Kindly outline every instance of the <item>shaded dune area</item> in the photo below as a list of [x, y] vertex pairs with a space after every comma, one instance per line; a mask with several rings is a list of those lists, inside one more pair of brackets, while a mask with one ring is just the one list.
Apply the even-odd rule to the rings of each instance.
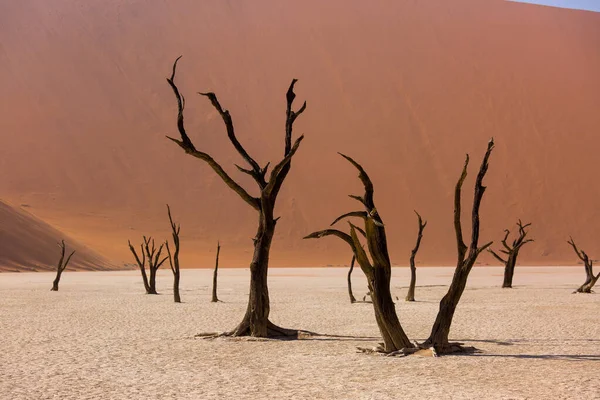
[[[169, 203], [182, 230], [182, 267], [212, 267], [217, 240], [222, 244], [221, 266], [242, 267], [249, 265], [258, 216], [203, 163], [186, 155], [164, 135], [176, 136], [176, 102], [165, 80], [170, 73], [173, 60], [181, 54], [177, 82], [186, 98], [186, 125], [196, 147], [209, 153], [254, 196], [253, 182], [233, 165], [244, 163], [228, 141], [221, 118], [198, 91], [214, 91], [232, 114], [238, 138], [261, 165], [282, 157], [284, 144], [285, 92], [292, 78], [298, 78], [297, 100], [307, 100], [308, 108], [295, 124], [295, 136], [306, 134], [274, 210], [280, 217], [271, 254], [272, 267], [342, 265], [351, 261], [349, 248], [337, 240], [302, 241], [304, 235], [325, 227], [342, 212], [356, 210], [356, 203], [346, 196], [362, 190], [353, 168], [335, 153], [344, 152], [361, 163], [373, 179], [378, 210], [386, 224], [392, 264], [407, 265], [417, 228], [414, 208], [429, 221], [417, 265], [452, 265], [457, 260], [452, 220], [453, 190], [467, 152], [472, 161], [464, 191], [464, 210], [470, 209], [475, 173], [490, 137], [497, 143], [484, 184], [488, 187], [482, 206], [482, 242], [499, 241], [518, 218], [533, 223], [530, 236], [536, 239], [520, 254], [520, 262], [531, 265], [575, 264], [577, 260], [566, 242], [570, 234], [593, 257], [600, 257], [600, 220], [597, 154], [600, 138], [600, 14], [494, 0], [414, 1], [310, 0], [292, 3], [273, 0], [211, 1], [33, 0], [0, 2], [0, 196], [13, 204], [28, 204], [33, 214], [120, 265], [132, 261], [126, 241], [139, 242], [145, 233], [163, 241], [170, 236], [165, 204]], [[39, 221], [24, 222], [24, 213], [11, 214], [0, 222], [1, 232], [24, 232], [9, 243], [40, 241], [34, 252], [2, 243], [6, 265], [53, 265], [57, 233], [44, 225], [43, 233], [35, 234]], [[99, 265], [90, 251], [89, 256], [72, 262]], [[489, 254], [481, 254], [480, 264], [496, 264]]]
[[68, 251], [76, 251], [69, 265], [70, 269], [93, 270], [107, 270], [115, 267], [103, 257], [70, 238], [51, 226], [25, 211], [0, 201], [0, 242], [2, 250], [0, 254], [0, 271], [41, 271], [55, 269], [60, 255], [60, 248], [58, 244], [61, 240], [65, 240]]

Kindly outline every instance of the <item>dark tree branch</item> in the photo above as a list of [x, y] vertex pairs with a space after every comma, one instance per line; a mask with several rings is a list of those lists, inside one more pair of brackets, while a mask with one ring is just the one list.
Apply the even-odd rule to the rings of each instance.
[[458, 264], [463, 263], [467, 249], [466, 245], [463, 238], [461, 220], [461, 198], [462, 186], [467, 176], [467, 170], [469, 162], [469, 155], [467, 154], [461, 175], [457, 183], [455, 189], [454, 206], [454, 223], [456, 239], [457, 243], [458, 255]]
[[220, 251], [221, 245], [220, 247], [220, 243], [218, 240], [217, 247], [216, 258], [214, 271], [213, 272], [213, 278], [212, 295], [211, 302], [219, 302], [219, 300], [217, 296], [217, 285], [218, 275], [219, 257]]
[[[184, 126], [184, 119], [183, 115], [184, 107], [184, 102], [178, 88], [175, 83], [175, 77], [177, 64], [181, 56], [174, 62], [172, 74], [167, 80], [173, 91], [177, 100], [178, 110], [177, 126], [180, 134], [181, 141], [168, 136], [166, 137], [176, 143], [187, 153], [206, 162], [229, 187], [233, 190], [247, 203], [257, 210], [261, 209], [259, 199], [252, 196], [242, 187], [230, 177], [220, 165], [208, 154], [197, 150], [188, 136]], [[235, 140], [240, 147], [239, 143], [236, 138]], [[236, 143], [232, 142], [236, 148]]]
[[357, 217], [361, 218], [365, 221], [368, 217], [368, 213], [365, 211], [352, 211], [354, 212], [349, 212], [342, 215], [337, 218], [332, 222], [330, 226], [334, 225], [341, 220], [345, 218], [352, 217]]

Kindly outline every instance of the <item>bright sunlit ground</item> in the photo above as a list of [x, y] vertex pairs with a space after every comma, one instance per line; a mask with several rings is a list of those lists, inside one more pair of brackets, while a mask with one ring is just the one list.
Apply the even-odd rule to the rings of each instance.
[[[0, 273], [0, 399], [289, 399], [441, 399], [446, 398], [527, 399], [591, 399], [600, 397], [600, 295], [570, 294], [584, 279], [583, 268], [517, 267], [514, 289], [501, 289], [501, 268], [475, 268], [455, 318], [451, 338], [481, 349], [479, 354], [433, 358], [418, 357], [390, 358], [356, 353], [356, 346], [374, 346], [379, 339], [371, 303], [349, 304], [344, 269], [274, 269], [270, 271], [271, 317], [275, 323], [322, 333], [356, 336], [344, 339], [321, 338], [297, 341], [245, 341], [193, 339], [196, 332], [231, 329], [243, 316], [248, 290], [248, 269], [222, 270], [219, 295], [223, 303], [210, 304], [211, 270], [183, 270], [182, 275], [182, 304], [173, 304], [170, 271], [164, 269], [159, 276], [159, 296], [144, 295], [139, 272], [65, 272], [59, 292], [50, 292], [52, 273]], [[422, 268], [418, 270], [417, 303], [404, 303], [408, 269], [394, 269], [393, 289], [401, 322], [411, 339], [423, 340], [428, 333], [453, 270], [449, 268]], [[362, 298], [367, 285], [359, 270], [354, 273], [355, 296]]]

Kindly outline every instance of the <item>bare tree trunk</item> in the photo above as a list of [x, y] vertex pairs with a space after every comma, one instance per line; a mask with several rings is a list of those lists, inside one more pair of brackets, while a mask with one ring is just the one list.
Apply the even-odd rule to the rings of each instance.
[[52, 286], [51, 291], [59, 291], [59, 283], [63, 272], [66, 268], [71, 258], [75, 252], [74, 250], [67, 258], [66, 261], [64, 259], [66, 250], [66, 246], [64, 240], [61, 240], [61, 243], [59, 243], [59, 247], [61, 247], [61, 255], [59, 261], [57, 265], [57, 273]]
[[526, 229], [531, 223], [524, 225], [521, 220], [518, 220], [517, 224], [519, 228], [519, 235], [513, 242], [511, 247], [507, 242], [510, 232], [507, 228], [505, 231], [505, 236], [501, 243], [505, 247], [499, 251], [503, 253], [509, 257], [505, 260], [498, 254], [491, 249], [487, 249], [496, 259], [505, 265], [504, 273], [503, 288], [512, 288], [512, 284], [517, 258], [521, 247], [527, 243], [533, 242], [533, 239], [525, 239], [528, 233]]
[[573, 293], [592, 293], [592, 289], [600, 278], [600, 273], [595, 276], [593, 272], [593, 261], [589, 257], [583, 250], [579, 250], [576, 245], [572, 238], [567, 242], [571, 245], [578, 256], [584, 263], [584, 266], [586, 274], [586, 279], [583, 285], [582, 285]]
[[156, 275], [157, 269], [151, 268], [150, 270], [149, 289], [149, 293], [147, 294], [158, 294], [156, 290]]
[[172, 256], [170, 249], [168, 239], [165, 243], [168, 255], [169, 263], [172, 272], [174, 277], [173, 285], [174, 301], [176, 303], [181, 303], [181, 299], [179, 290], [180, 274], [180, 266], [179, 262], [180, 244], [179, 236], [180, 230], [180, 225], [173, 222], [173, 221], [169, 205], [167, 204], [168, 215], [170, 224], [172, 231], [172, 236], [174, 244], [175, 250], [174, 254]]
[[415, 301], [414, 294], [415, 294], [416, 276], [416, 271], [415, 258], [417, 253], [419, 249], [423, 234], [423, 231], [427, 224], [427, 222], [423, 222], [421, 217], [419, 213], [415, 211], [418, 218], [419, 229], [416, 244], [414, 248], [411, 253], [410, 260], [410, 264], [411, 278], [408, 292], [405, 301]]
[[347, 283], [349, 296], [351, 304], [355, 303], [356, 301], [355, 297], [353, 295], [352, 288], [351, 275], [353, 271], [356, 257], [353, 255], [348, 273], [347, 278]]
[[251, 273], [249, 302], [246, 313], [241, 322], [234, 330], [224, 335], [265, 337], [282, 336], [297, 336], [299, 331], [277, 327], [269, 321], [269, 297], [267, 281], [269, 254], [277, 219], [272, 216], [278, 194], [291, 167], [291, 161], [304, 137], [300, 136], [292, 145], [292, 134], [294, 121], [306, 110], [306, 101], [297, 112], [291, 109], [295, 98], [294, 87], [297, 80], [293, 79], [286, 94], [285, 150], [283, 159], [271, 170], [269, 182], [265, 178], [269, 164], [261, 168], [237, 139], [230, 113], [222, 107], [214, 93], [200, 93], [207, 97], [224, 122], [229, 140], [250, 168], [237, 167], [240, 171], [251, 176], [260, 190], [260, 197], [253, 197], [238, 183], [208, 154], [196, 149], [185, 129], [183, 115], [185, 101], [174, 81], [179, 58], [174, 62], [171, 76], [167, 80], [175, 95], [178, 107], [177, 126], [180, 139], [167, 137], [180, 146], [186, 153], [207, 163], [221, 179], [249, 205], [259, 213], [259, 226], [254, 242], [254, 253], [250, 268]]
[[517, 256], [518, 252], [517, 252], [513, 255], [508, 257], [504, 272], [504, 278], [502, 288], [512, 288], [512, 285]]
[[211, 302], [218, 302], [219, 300], [217, 296], [217, 285], [218, 269], [219, 261], [220, 247], [220, 243], [218, 242], [216, 255], [216, 259], [215, 266], [213, 274], [212, 298]]
[[476, 180], [472, 216], [472, 235], [470, 247], [466, 246], [463, 239], [461, 223], [461, 189], [467, 174], [467, 170], [469, 159], [468, 154], [461, 175], [455, 189], [455, 200], [454, 223], [457, 242], [458, 256], [457, 266], [447, 294], [441, 299], [439, 310], [430, 335], [422, 347], [433, 347], [440, 355], [462, 350], [459, 344], [451, 344], [448, 339], [451, 325], [456, 308], [466, 286], [468, 276], [479, 254], [493, 243], [488, 243], [478, 248], [479, 232], [479, 208], [486, 188], [482, 183], [488, 168], [488, 161], [495, 142], [490, 141]]
[[[342, 154], [353, 166], [359, 170], [359, 176], [365, 188], [365, 196], [350, 196], [363, 204], [367, 211], [356, 211], [347, 213], [337, 218], [332, 225], [347, 217], [359, 217], [363, 219], [365, 228], [364, 230], [350, 223], [350, 235], [336, 229], [329, 229], [312, 233], [304, 238], [320, 238], [331, 235], [338, 237], [346, 242], [351, 248], [355, 257], [367, 279], [374, 309], [375, 318], [384, 342], [380, 352], [390, 353], [404, 349], [410, 349], [414, 347], [406, 335], [399, 321], [391, 294], [390, 288], [391, 272], [391, 264], [388, 252], [386, 234], [383, 222], [375, 206], [373, 198], [373, 184], [362, 166], [351, 158]], [[357, 235], [357, 231], [366, 237], [370, 260]]]

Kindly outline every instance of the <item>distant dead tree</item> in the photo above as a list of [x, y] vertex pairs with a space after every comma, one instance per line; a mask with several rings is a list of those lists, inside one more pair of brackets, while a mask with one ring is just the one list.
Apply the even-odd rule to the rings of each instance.
[[593, 260], [590, 260], [587, 254], [583, 250], [579, 250], [571, 237], [568, 242], [573, 248], [579, 258], [584, 262], [584, 266], [586, 274], [586, 280], [574, 293], [592, 293], [592, 289], [600, 277], [600, 273], [595, 276], [593, 272]]
[[410, 265], [411, 277], [409, 289], [406, 297], [404, 301], [415, 301], [414, 294], [415, 294], [416, 276], [416, 271], [415, 258], [420, 246], [423, 234], [424, 229], [427, 225], [427, 221], [423, 222], [421, 215], [416, 211], [415, 212], [418, 218], [418, 223], [419, 227], [418, 234], [415, 246], [411, 252], [410, 261]]
[[251, 207], [258, 212], [259, 220], [258, 230], [254, 239], [254, 253], [250, 267], [250, 291], [247, 309], [243, 319], [235, 329], [222, 335], [227, 336], [249, 336], [260, 337], [297, 336], [300, 331], [281, 328], [268, 320], [270, 308], [267, 278], [269, 255], [277, 221], [273, 214], [276, 200], [283, 183], [291, 168], [291, 161], [303, 139], [301, 135], [292, 145], [292, 133], [294, 122], [306, 109], [306, 101], [297, 112], [292, 110], [292, 105], [295, 98], [294, 87], [297, 80], [293, 79], [286, 95], [285, 149], [283, 157], [271, 171], [269, 181], [265, 179], [270, 163], [261, 168], [252, 156], [251, 157], [236, 137], [232, 118], [228, 110], [223, 109], [214, 93], [199, 93], [203, 96], [207, 97], [224, 122], [229, 140], [250, 168], [235, 166], [242, 172], [249, 175], [257, 184], [259, 191], [259, 196], [253, 196], [229, 175], [212, 156], [196, 148], [189, 137], [184, 126], [184, 115], [185, 101], [175, 83], [176, 67], [180, 57], [174, 61], [171, 77], [167, 80], [176, 98], [178, 108], [177, 125], [180, 139], [167, 137], [178, 145], [188, 154], [208, 164], [221, 179]]
[[[141, 260], [131, 242], [128, 242], [130, 250], [134, 256], [142, 275], [144, 286], [147, 294], [158, 294], [156, 290], [156, 272], [168, 257], [165, 257], [161, 260], [160, 258], [164, 244], [161, 244], [157, 251], [154, 239], [150, 237], [143, 236], [143, 244], [140, 245], [142, 257]], [[150, 279], [148, 279], [146, 271], [146, 261], [148, 262], [148, 266], [150, 273]]]
[[69, 262], [75, 251], [72, 251], [65, 261], [65, 257], [66, 247], [64, 240], [61, 240], [61, 243], [58, 244], [61, 248], [61, 255], [59, 261], [57, 265], [57, 273], [52, 286], [51, 291], [59, 291], [59, 284], [62, 274], [67, 267]]
[[356, 258], [353, 254], [353, 256], [350, 265], [350, 267], [347, 276], [347, 281], [348, 291], [351, 303], [355, 303], [356, 301], [355, 297], [353, 295], [352, 288], [351, 275], [353, 271]]
[[478, 248], [480, 224], [479, 209], [486, 188], [482, 183], [488, 169], [488, 161], [494, 146], [494, 142], [492, 138], [488, 144], [486, 152], [476, 178], [472, 211], [472, 226], [471, 241], [469, 249], [464, 243], [461, 222], [461, 194], [462, 186], [467, 175], [467, 169], [470, 157], [467, 155], [462, 173], [455, 187], [454, 206], [454, 225], [457, 244], [458, 260], [454, 275], [447, 294], [442, 298], [437, 316], [428, 339], [423, 343], [423, 347], [433, 347], [438, 354], [446, 354], [464, 350], [458, 343], [449, 343], [448, 339], [451, 325], [456, 308], [466, 286], [468, 276], [480, 253], [492, 245], [492, 241]]
[[505, 247], [499, 251], [507, 255], [506, 260], [504, 259], [490, 248], [488, 251], [499, 261], [505, 265], [504, 274], [503, 288], [512, 288], [512, 284], [517, 258], [521, 247], [527, 243], [535, 241], [532, 239], [525, 239], [528, 233], [527, 228], [532, 225], [530, 223], [523, 225], [522, 221], [518, 220], [517, 224], [519, 228], [519, 236], [513, 241], [512, 246], [508, 245], [507, 241], [510, 231], [506, 228], [504, 238], [501, 243]]
[[221, 247], [219, 241], [217, 244], [216, 260], [213, 275], [212, 296], [211, 302], [219, 302], [219, 300], [217, 296], [217, 283], [218, 271], [219, 259], [220, 249]]
[[171, 253], [168, 240], [165, 242], [168, 255], [169, 263], [172, 272], [174, 277], [173, 287], [174, 299], [174, 303], [181, 303], [179, 288], [180, 276], [180, 267], [179, 263], [180, 243], [179, 237], [180, 229], [180, 224], [175, 224], [173, 221], [169, 205], [167, 204], [168, 215], [170, 224], [172, 231], [172, 235], [174, 246], [174, 252], [172, 255]]
[[[366, 211], [355, 211], [344, 214], [333, 221], [332, 226], [342, 219], [349, 217], [360, 217], [364, 222], [365, 230], [349, 222], [350, 228], [350, 235], [334, 228], [315, 232], [305, 237], [305, 239], [320, 238], [331, 235], [339, 238], [346, 242], [350, 247], [368, 281], [368, 285], [374, 307], [375, 317], [384, 342], [381, 351], [387, 353], [414, 348], [400, 324], [390, 290], [391, 270], [391, 264], [388, 252], [386, 234], [384, 224], [375, 206], [373, 196], [374, 190], [373, 183], [361, 165], [347, 155], [339, 154], [354, 166], [359, 172], [359, 177], [364, 187], [365, 192], [364, 196], [351, 195], [350, 197], [359, 201], [365, 207]], [[357, 231], [366, 238], [370, 259], [358, 237]]]

